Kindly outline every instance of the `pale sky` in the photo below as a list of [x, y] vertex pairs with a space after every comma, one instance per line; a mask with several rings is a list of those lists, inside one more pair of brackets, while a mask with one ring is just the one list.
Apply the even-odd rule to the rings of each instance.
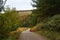
[[17, 9], [18, 10], [29, 10], [34, 8], [31, 6], [31, 0], [7, 0], [6, 5], [4, 6], [8, 6], [12, 8], [12, 7]]

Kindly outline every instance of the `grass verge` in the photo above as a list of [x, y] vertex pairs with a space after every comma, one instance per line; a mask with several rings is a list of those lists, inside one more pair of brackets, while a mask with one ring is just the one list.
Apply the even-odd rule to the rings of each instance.
[[18, 28], [18, 29], [9, 33], [9, 37], [4, 39], [1, 40], [18, 40], [20, 35], [22, 31], [26, 30], [26, 28]]
[[59, 32], [47, 31], [40, 31], [36, 32], [39, 33], [39, 34], [47, 37], [48, 38], [52, 40], [60, 40], [60, 33]]

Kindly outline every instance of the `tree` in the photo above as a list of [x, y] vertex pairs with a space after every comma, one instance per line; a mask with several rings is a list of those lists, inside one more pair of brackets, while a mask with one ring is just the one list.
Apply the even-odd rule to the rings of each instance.
[[60, 14], [60, 0], [32, 0], [33, 2], [33, 7], [36, 7], [36, 10], [33, 11], [33, 13], [41, 17], [46, 17], [50, 16], [50, 17], [56, 14]]
[[3, 1], [4, 0], [0, 0], [0, 13], [3, 9], [4, 11], [4, 6], [7, 0]]

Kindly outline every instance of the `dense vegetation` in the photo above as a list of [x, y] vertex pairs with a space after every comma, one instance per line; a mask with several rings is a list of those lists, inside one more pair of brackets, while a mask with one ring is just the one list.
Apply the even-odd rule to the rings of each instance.
[[[35, 26], [31, 30], [34, 31], [40, 34], [47, 36], [48, 38], [50, 38], [51, 40], [60, 40], [60, 0], [32, 0], [33, 1], [33, 4], [32, 5], [33, 7], [37, 8], [32, 11], [32, 16], [34, 16], [32, 17], [33, 19], [36, 18], [36, 23]], [[33, 17], [34, 17], [34, 18]], [[35, 21], [35, 20], [34, 21]], [[34, 23], [34, 22], [33, 23]]]
[[[24, 17], [24, 21], [23, 19], [19, 24], [18, 15], [16, 12], [16, 10], [12, 9], [14, 10], [10, 10], [9, 7], [5, 12], [4, 14], [0, 14], [0, 40], [5, 40], [4, 38], [5, 38], [6, 35], [6, 38], [8, 37], [10, 32], [15, 31], [19, 26], [22, 27], [31, 27], [32, 28], [31, 31], [33, 31], [43, 35], [46, 36], [52, 40], [60, 40], [60, 0], [31, 0], [33, 1], [32, 6], [36, 8], [36, 9], [33, 10], [31, 15], [30, 15], [25, 18]], [[20, 19], [21, 19], [21, 18], [20, 17]], [[2, 30], [2, 31], [1, 32], [1, 30]], [[2, 39], [2, 38], [3, 38], [3, 39]]]
[[9, 33], [13, 31], [17, 30], [19, 24], [18, 15], [15, 9], [13, 9], [7, 8], [4, 14], [0, 13], [0, 40], [7, 40], [8, 36], [9, 38]]

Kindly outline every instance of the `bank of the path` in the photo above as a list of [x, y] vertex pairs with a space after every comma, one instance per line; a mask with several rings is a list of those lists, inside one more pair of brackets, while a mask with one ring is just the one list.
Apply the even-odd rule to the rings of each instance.
[[18, 40], [49, 40], [49, 39], [43, 36], [37, 34], [33, 32], [31, 32], [28, 30], [25, 31], [20, 34], [20, 36]]

